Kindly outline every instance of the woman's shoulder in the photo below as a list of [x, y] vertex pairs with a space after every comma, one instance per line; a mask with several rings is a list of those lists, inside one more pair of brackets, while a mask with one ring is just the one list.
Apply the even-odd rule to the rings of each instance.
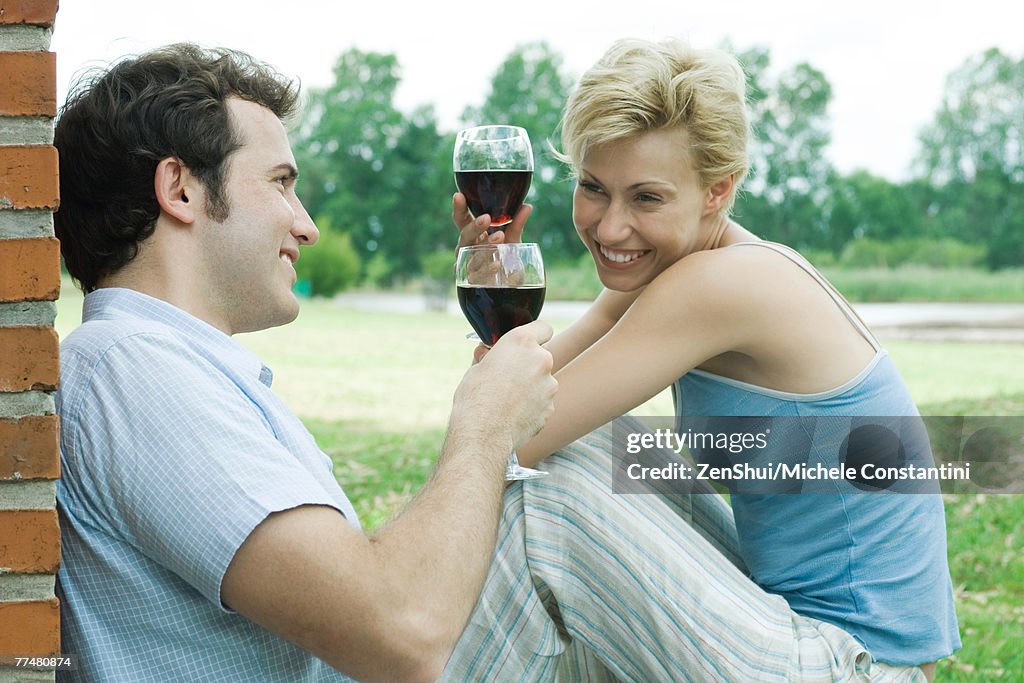
[[637, 300], [636, 312], [642, 312], [659, 329], [672, 331], [700, 329], [703, 337], [720, 340], [723, 349], [744, 343], [747, 334], [763, 327], [765, 310], [764, 299], [768, 295], [761, 284], [763, 267], [757, 254], [748, 254], [746, 250], [721, 247], [692, 253], [669, 266], [651, 282]]
[[758, 248], [747, 243], [735, 243], [727, 246], [695, 252], [681, 259], [665, 270], [649, 285], [638, 301], [644, 300], [646, 310], [657, 313], [665, 325], [698, 325], [707, 332], [717, 329], [726, 332], [725, 337], [733, 347], [748, 346], [751, 339], [760, 339], [767, 330], [776, 330], [781, 321], [800, 319], [810, 304], [820, 298], [820, 287], [788, 258], [779, 254], [775, 248]]
[[732, 295], [758, 298], [773, 289], [778, 280], [781, 260], [774, 249], [748, 248], [748, 245], [768, 245], [772, 243], [751, 242], [735, 243], [711, 249], [702, 250], [691, 253], [670, 266], [653, 281], [654, 289], [680, 292], [680, 286], [697, 287], [695, 291], [705, 295], [727, 296]]

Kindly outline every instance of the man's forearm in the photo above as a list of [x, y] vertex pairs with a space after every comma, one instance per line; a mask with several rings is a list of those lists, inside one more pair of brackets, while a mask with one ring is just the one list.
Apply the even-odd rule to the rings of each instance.
[[505, 460], [513, 448], [537, 432], [552, 411], [557, 383], [550, 374], [551, 354], [539, 346], [551, 337], [550, 325], [531, 323], [507, 333], [484, 358], [468, 370], [454, 396], [451, 425], [435, 472], [413, 502], [396, 519], [370, 537], [349, 523], [333, 507], [306, 505], [270, 514], [243, 542], [225, 574], [221, 592], [224, 603], [268, 629], [310, 651], [357, 680], [394, 682], [432, 680], [439, 676], [476, 603], [492, 559], [505, 482], [503, 476]]
[[503, 460], [512, 446], [498, 443], [484, 429], [471, 433], [452, 425], [445, 440], [437, 468], [419, 494], [399, 517], [372, 537], [371, 542], [380, 556], [397, 594], [393, 596], [415, 611], [414, 619], [431, 635], [434, 651], [441, 653], [442, 667], [464, 628], [481, 592], [492, 558], [505, 485]]
[[352, 527], [332, 507], [304, 506], [270, 515], [245, 541], [224, 578], [222, 594], [224, 603], [270, 630], [308, 650], [341, 671], [360, 680], [398, 682], [434, 681], [440, 674], [475, 605], [491, 561], [504, 486], [503, 475], [504, 444], [455, 432], [447, 438], [439, 465], [427, 485], [402, 514], [370, 538]]

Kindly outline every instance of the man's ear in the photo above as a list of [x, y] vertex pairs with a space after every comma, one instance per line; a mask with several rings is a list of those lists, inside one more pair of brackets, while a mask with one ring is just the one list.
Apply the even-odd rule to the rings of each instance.
[[190, 224], [195, 220], [197, 208], [197, 186], [195, 179], [184, 164], [175, 157], [168, 157], [159, 162], [154, 175], [155, 196], [162, 211], [184, 224]]
[[713, 185], [706, 191], [703, 215], [706, 216], [718, 212], [725, 203], [733, 188], [735, 179], [735, 175], [730, 175]]

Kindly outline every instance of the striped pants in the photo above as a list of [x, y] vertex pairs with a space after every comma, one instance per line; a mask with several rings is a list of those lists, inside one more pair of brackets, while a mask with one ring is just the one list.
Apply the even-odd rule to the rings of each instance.
[[495, 556], [481, 597], [441, 680], [477, 683], [563, 681], [657, 683], [679, 681], [846, 681], [925, 682], [925, 677], [918, 667], [894, 667], [872, 662], [870, 655], [853, 637], [835, 626], [794, 613], [783, 598], [763, 591], [746, 574], [738, 554], [735, 527], [729, 506], [718, 495], [612, 495], [611, 428], [606, 426], [544, 461], [547, 478], [511, 484], [507, 490]]

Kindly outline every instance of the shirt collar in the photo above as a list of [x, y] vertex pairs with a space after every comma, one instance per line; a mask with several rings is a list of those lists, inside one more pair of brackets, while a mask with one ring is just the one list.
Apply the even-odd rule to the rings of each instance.
[[219, 358], [244, 376], [252, 377], [269, 387], [274, 374], [254, 353], [222, 331], [168, 302], [131, 289], [123, 288], [101, 288], [88, 293], [84, 299], [82, 321], [98, 320], [139, 319], [165, 326], [173, 334], [187, 339], [190, 343], [202, 348], [207, 354]]

